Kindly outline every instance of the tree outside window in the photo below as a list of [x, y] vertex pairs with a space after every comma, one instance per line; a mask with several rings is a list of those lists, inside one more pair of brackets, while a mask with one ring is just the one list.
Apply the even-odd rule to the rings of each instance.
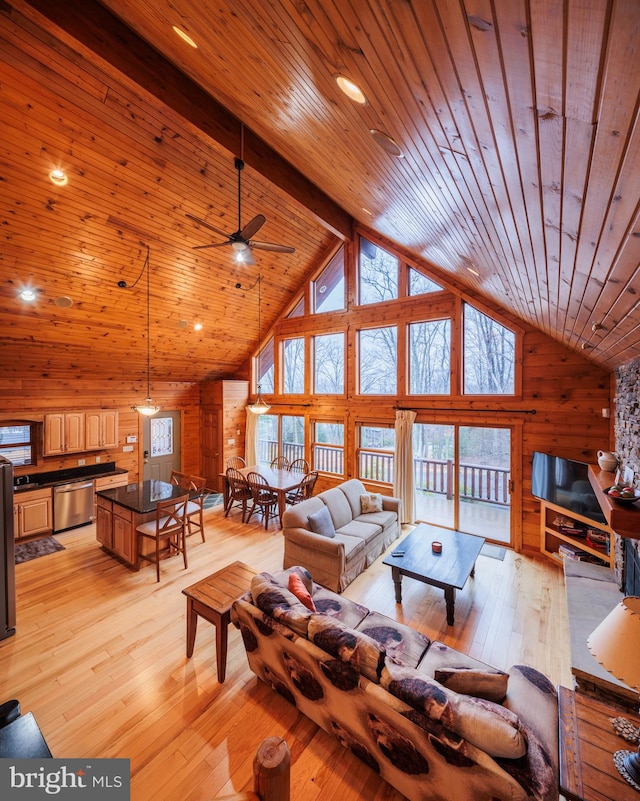
[[284, 367], [283, 386], [284, 394], [302, 394], [304, 391], [304, 338], [295, 338], [283, 340]]
[[442, 290], [441, 286], [424, 275], [414, 268], [409, 268], [409, 295], [412, 296], [437, 292]]
[[409, 337], [410, 357], [409, 361], [410, 373], [410, 394], [450, 394], [451, 360], [450, 338], [451, 325], [450, 320], [437, 320], [410, 324], [409, 329]]
[[360, 241], [359, 266], [359, 303], [363, 305], [382, 302], [398, 298], [399, 266], [399, 259], [361, 236]]
[[314, 441], [312, 446], [314, 469], [320, 472], [344, 476], [344, 424], [336, 421], [329, 422], [315, 422], [313, 427], [314, 433]]
[[464, 394], [514, 394], [515, 334], [486, 315], [466, 303], [464, 309], [464, 326], [463, 330], [464, 342]]
[[391, 326], [383, 328], [362, 330], [359, 334], [359, 362], [360, 394], [372, 394], [391, 395], [396, 394], [397, 384], [397, 326]]
[[305, 457], [304, 450], [304, 416], [281, 415], [281, 438], [279, 450], [279, 454], [284, 456], [291, 462], [297, 459]]
[[318, 394], [344, 394], [344, 333], [321, 335], [314, 337], [314, 392]]

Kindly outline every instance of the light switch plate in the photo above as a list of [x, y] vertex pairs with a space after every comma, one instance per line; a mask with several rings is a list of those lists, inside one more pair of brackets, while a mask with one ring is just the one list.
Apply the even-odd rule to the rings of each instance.
[[134, 451], [134, 449], [132, 445], [126, 445], [122, 447], [123, 452], [130, 452]]

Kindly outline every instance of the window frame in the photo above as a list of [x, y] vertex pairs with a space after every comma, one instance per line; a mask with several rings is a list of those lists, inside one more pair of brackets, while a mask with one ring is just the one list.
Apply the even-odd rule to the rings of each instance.
[[[2, 436], [0, 436], [0, 455], [9, 461], [12, 465], [14, 469], [19, 468], [32, 466], [37, 464], [37, 437], [36, 435], [37, 423], [30, 421], [0, 421], [0, 434], [3, 428], [29, 428], [29, 437], [28, 441], [14, 442], [5, 445], [2, 441]], [[15, 450], [17, 448], [25, 448], [29, 451], [29, 456], [28, 460], [18, 464], [8, 457], [6, 453], [11, 450]]]
[[[310, 335], [311, 345], [311, 363], [310, 375], [312, 383], [311, 393], [325, 398], [330, 397], [346, 397], [347, 345], [347, 332], [343, 330], [335, 331], [324, 331], [320, 333], [314, 333]], [[335, 337], [342, 336], [342, 389], [338, 392], [320, 392], [317, 388], [316, 357], [317, 352], [316, 345], [316, 341], [320, 338]]]
[[[392, 488], [394, 480], [396, 446], [395, 437], [395, 425], [391, 423], [374, 422], [369, 420], [361, 420], [355, 422], [356, 431], [355, 444], [355, 462], [356, 474], [361, 482], [387, 488]], [[391, 480], [387, 482], [374, 478], [366, 477], [362, 475], [361, 466], [361, 454], [367, 453], [382, 455], [391, 455]], [[390, 430], [393, 434], [394, 444], [393, 451], [390, 452], [368, 447], [362, 446], [362, 432], [363, 428], [380, 429]]]
[[[337, 417], [331, 418], [314, 417], [310, 421], [311, 432], [310, 453], [312, 468], [322, 475], [333, 477], [344, 478], [346, 474], [346, 421]], [[342, 454], [342, 473], [330, 472], [319, 468], [316, 455], [316, 447], [326, 448]], [[330, 443], [322, 443], [318, 441], [317, 434], [317, 426], [326, 424], [331, 425], [338, 425], [342, 427], [342, 445], [337, 445]]]

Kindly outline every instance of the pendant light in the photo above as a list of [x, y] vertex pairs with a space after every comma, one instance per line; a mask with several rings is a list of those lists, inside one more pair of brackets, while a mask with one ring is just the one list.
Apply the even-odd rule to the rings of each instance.
[[147, 253], [143, 270], [146, 266], [147, 276], [147, 330], [146, 334], [147, 350], [147, 395], [144, 404], [132, 406], [133, 410], [146, 417], [151, 417], [159, 411], [161, 407], [153, 405], [150, 395], [150, 273], [149, 248], [147, 245]]
[[255, 403], [248, 406], [248, 410], [254, 414], [261, 415], [265, 414], [270, 410], [270, 406], [266, 404], [261, 395], [261, 391], [260, 378], [261, 374], [260, 370], [261, 354], [261, 277], [259, 274], [258, 279], [258, 344], [257, 367], [257, 377], [258, 381], [257, 388], [257, 397]]

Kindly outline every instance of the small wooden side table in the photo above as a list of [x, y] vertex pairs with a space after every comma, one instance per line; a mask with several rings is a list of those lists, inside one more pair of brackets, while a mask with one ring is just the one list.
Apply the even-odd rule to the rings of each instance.
[[214, 624], [216, 631], [216, 662], [218, 682], [223, 683], [225, 679], [227, 654], [228, 629], [232, 604], [250, 589], [251, 579], [259, 572], [240, 561], [237, 561], [181, 591], [187, 598], [187, 633], [186, 654], [189, 659], [192, 655], [195, 643], [198, 616]]
[[560, 791], [568, 801], [602, 801], [607, 798], [617, 801], [639, 801], [640, 793], [620, 775], [613, 762], [613, 754], [619, 750], [636, 751], [638, 746], [625, 740], [616, 734], [609, 719], [621, 716], [626, 717], [633, 725], [640, 726], [640, 718], [583, 694], [559, 686], [560, 782]]

